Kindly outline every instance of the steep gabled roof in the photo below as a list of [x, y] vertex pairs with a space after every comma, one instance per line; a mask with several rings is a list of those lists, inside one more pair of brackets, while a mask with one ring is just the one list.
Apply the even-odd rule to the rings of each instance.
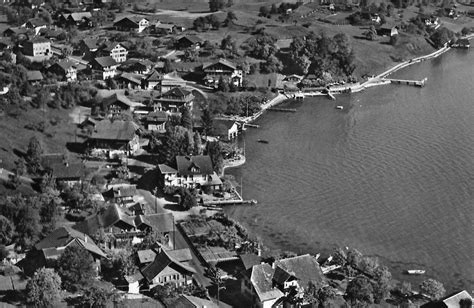
[[135, 136], [138, 129], [137, 125], [131, 121], [126, 121], [118, 120], [112, 121], [108, 120], [104, 120], [97, 123], [94, 131], [92, 134], [91, 139], [113, 140], [128, 141], [132, 140]]
[[176, 97], [183, 98], [191, 94], [191, 92], [183, 88], [179, 87], [176, 87], [172, 89], [163, 94], [163, 96], [172, 96]]
[[61, 227], [51, 232], [48, 236], [34, 246], [37, 250], [50, 249], [55, 249], [67, 247], [71, 242], [75, 241], [83, 247], [90, 252], [94, 254], [103, 257], [107, 257], [102, 251], [93, 241], [89, 236], [70, 227]]
[[130, 107], [134, 105], [134, 104], [129, 98], [124, 95], [120, 93], [115, 93], [111, 95], [105, 98], [104, 98], [102, 102], [107, 106], [110, 104], [118, 102], [122, 103]]
[[98, 40], [94, 38], [87, 38], [82, 40], [83, 44], [89, 49], [94, 49], [98, 48]]
[[177, 170], [164, 164], [159, 164], [158, 167], [161, 173], [164, 174], [173, 174], [178, 172]]
[[[197, 174], [210, 175], [214, 173], [211, 158], [207, 155], [197, 155], [195, 156], [177, 156], [176, 158], [178, 173], [181, 175], [192, 175]], [[193, 168], [198, 169], [196, 172], [192, 171]]]
[[167, 267], [170, 266], [179, 272], [183, 272], [188, 275], [191, 275], [196, 272], [193, 268], [176, 260], [167, 253], [169, 252], [162, 250], [160, 254], [157, 255], [153, 262], [148, 265], [143, 269], [141, 271], [146, 280], [150, 282], [160, 273]]
[[166, 122], [168, 119], [168, 115], [166, 112], [162, 111], [156, 111], [158, 112], [153, 112], [149, 113], [146, 117], [146, 121], [161, 122]]
[[221, 64], [230, 68], [234, 70], [236, 69], [236, 66], [231, 62], [225, 59], [220, 59], [216, 62], [211, 63], [207, 63], [203, 65], [203, 69], [205, 69], [209, 67], [217, 64]]
[[77, 22], [80, 21], [85, 18], [87, 19], [91, 19], [92, 17], [92, 16], [90, 12], [75, 12], [70, 14], [69, 14], [68, 18], [70, 17], [73, 21]]
[[149, 73], [145, 79], [146, 81], [151, 82], [157, 82], [161, 80], [161, 74], [159, 73], [155, 70], [154, 70], [150, 73]]
[[[292, 258], [282, 259], [275, 262], [274, 266], [283, 270], [289, 275], [293, 276], [300, 281], [300, 286], [306, 286], [310, 282], [317, 284], [322, 283], [325, 279], [318, 263], [314, 257], [308, 254], [304, 255], [298, 256]], [[287, 275], [283, 274], [279, 271], [280, 275], [274, 278], [280, 279], [276, 282], [282, 282], [281, 279], [285, 279]]]
[[102, 50], [109, 52], [111, 51], [118, 46], [120, 46], [126, 49], [121, 43], [115, 42], [109, 42], [107, 43], [106, 43], [104, 48]]
[[65, 72], [71, 68], [71, 67], [75, 68], [78, 66], [75, 63], [69, 60], [62, 60], [57, 62], [52, 65], [53, 66], [57, 65], [58, 66]]
[[41, 72], [36, 70], [34, 71], [27, 71], [27, 80], [30, 81], [34, 81], [43, 80], [43, 76]]
[[141, 229], [145, 226], [152, 228], [155, 232], [163, 233], [170, 232], [174, 230], [174, 219], [172, 213], [163, 213], [161, 214], [137, 215], [134, 220], [136, 227]]
[[93, 60], [94, 61], [100, 66], [105, 68], [106, 67], [115, 66], [119, 64], [113, 59], [113, 58], [109, 56], [104, 56], [106, 57], [98, 57]]
[[185, 40], [186, 40], [192, 43], [192, 44], [196, 44], [202, 42], [202, 39], [196, 35], [185, 35], [178, 39], [178, 41]]
[[252, 266], [250, 280], [261, 302], [274, 299], [277, 299], [285, 295], [278, 289], [273, 287], [273, 283], [272, 279], [274, 274], [274, 270], [268, 263], [261, 264]]

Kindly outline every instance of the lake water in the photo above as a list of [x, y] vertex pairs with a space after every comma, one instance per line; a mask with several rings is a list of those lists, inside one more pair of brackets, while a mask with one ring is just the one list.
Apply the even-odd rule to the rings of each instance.
[[[395, 278], [411, 281], [415, 285], [428, 276], [443, 281], [447, 290], [466, 289], [472, 292], [474, 288], [474, 84], [474, 51], [457, 50], [449, 52], [434, 60], [414, 65], [391, 76], [410, 79], [429, 78], [425, 88], [396, 85], [388, 85], [372, 88], [361, 93], [338, 97], [336, 102], [323, 98], [311, 98], [293, 105], [297, 109], [296, 113], [268, 112], [258, 120], [259, 129], [249, 128], [245, 133], [247, 163], [240, 168], [226, 171], [239, 180], [242, 176], [244, 198], [259, 200], [257, 207], [236, 207], [229, 209], [229, 213], [261, 237], [265, 246], [302, 253], [326, 251], [333, 246], [348, 246], [356, 248], [364, 254], [380, 257], [381, 262], [389, 266]], [[424, 277], [403, 276], [404, 269], [427, 269]], [[258, 138], [268, 140], [268, 144], [257, 143]], [[335, 104], [345, 106], [343, 111], [335, 109]]]

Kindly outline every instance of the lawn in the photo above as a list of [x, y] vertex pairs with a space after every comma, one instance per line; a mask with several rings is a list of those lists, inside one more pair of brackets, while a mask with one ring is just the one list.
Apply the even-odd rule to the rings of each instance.
[[[0, 127], [0, 159], [2, 159], [2, 166], [9, 170], [13, 169], [18, 158], [18, 154], [26, 152], [29, 141], [31, 137], [35, 136], [39, 139], [45, 153], [63, 153], [67, 152], [67, 146], [77, 142], [82, 142], [83, 140], [76, 136], [76, 125], [72, 123], [72, 119], [70, 115], [71, 110], [57, 109], [46, 108], [44, 113], [39, 109], [31, 109], [22, 112], [16, 117], [9, 116], [8, 111], [1, 116]], [[29, 124], [37, 125], [44, 121], [45, 127], [43, 132], [26, 128]], [[78, 155], [70, 155], [70, 159], [74, 159]]]

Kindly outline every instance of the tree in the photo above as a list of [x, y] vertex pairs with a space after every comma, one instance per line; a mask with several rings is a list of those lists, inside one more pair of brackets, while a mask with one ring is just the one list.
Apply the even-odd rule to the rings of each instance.
[[209, 155], [211, 159], [211, 161], [213, 165], [214, 171], [219, 175], [222, 171], [223, 163], [222, 146], [220, 142], [219, 141], [216, 141], [212, 142], [208, 142], [206, 152], [207, 150], [207, 155]]
[[373, 290], [372, 285], [369, 279], [363, 276], [359, 276], [352, 280], [348, 285], [346, 291], [347, 297], [354, 303], [369, 303], [369, 304], [373, 303]]
[[450, 30], [444, 27], [440, 28], [432, 34], [431, 39], [437, 47], [439, 47], [443, 46], [447, 43], [454, 37], [454, 33]]
[[82, 306], [85, 306], [97, 308], [106, 307], [109, 302], [114, 294], [113, 292], [104, 287], [99, 286], [95, 284], [89, 287], [84, 288], [84, 292], [81, 301]]
[[0, 214], [0, 244], [5, 245], [9, 245], [11, 242], [13, 238], [14, 234], [14, 226], [10, 220], [4, 216]]
[[206, 136], [207, 136], [212, 132], [213, 128], [213, 116], [211, 112], [210, 111], [209, 106], [205, 106], [207, 107], [203, 107], [201, 116], [201, 120], [203, 127], [203, 131]]
[[59, 275], [53, 269], [47, 268], [39, 268], [35, 273], [31, 280], [29, 280], [26, 286], [26, 299], [28, 303], [33, 305], [36, 307], [52, 307], [59, 303], [62, 297], [61, 286], [61, 279]]
[[94, 261], [90, 253], [83, 247], [71, 245], [67, 247], [63, 253], [59, 258], [57, 262], [57, 270], [62, 280], [63, 287], [68, 290], [75, 291], [81, 286], [85, 285], [93, 279], [96, 275], [96, 271], [94, 267]]
[[392, 276], [387, 267], [383, 266], [381, 266], [376, 269], [373, 276], [374, 276], [373, 290], [374, 298], [375, 303], [379, 303], [386, 298], [389, 294], [390, 288], [390, 284], [392, 277]]
[[50, 94], [48, 92], [44, 91], [39, 91], [35, 97], [33, 98], [32, 103], [33, 107], [38, 108], [43, 108], [47, 105], [51, 98]]
[[259, 16], [264, 17], [269, 17], [270, 13], [270, 9], [266, 6], [261, 6], [259, 9]]
[[190, 111], [188, 107], [184, 106], [183, 105], [180, 109], [181, 115], [181, 126], [182, 126], [190, 130], [192, 130], [193, 126], [192, 116]]
[[38, 209], [34, 208], [34, 205], [29, 202], [27, 203], [23, 200], [23, 204], [20, 208], [17, 213], [17, 218], [15, 222], [16, 230], [16, 244], [24, 249], [28, 248], [38, 241], [41, 230], [40, 221], [40, 217]]
[[225, 0], [210, 0], [209, 3], [209, 7], [211, 12], [215, 12], [224, 8], [225, 4]]
[[188, 189], [187, 188], [183, 188], [181, 191], [180, 195], [181, 197], [181, 206], [186, 210], [188, 210], [192, 208], [193, 207], [197, 206], [196, 196]]
[[472, 304], [473, 304], [471, 299], [469, 298], [464, 298], [460, 300], [459, 303], [460, 308], [472, 308]]
[[200, 136], [199, 132], [195, 132], [193, 136], [194, 144], [193, 156], [194, 155], [202, 155], [202, 147], [201, 134]]
[[445, 289], [442, 283], [436, 280], [432, 279], [427, 279], [420, 284], [420, 289], [422, 293], [428, 296], [433, 300], [437, 300], [441, 298], [445, 295]]
[[261, 63], [260, 67], [262, 72], [263, 73], [268, 73], [279, 72], [283, 69], [283, 65], [281, 61], [274, 55], [272, 55], [265, 61], [267, 62]]
[[135, 264], [133, 255], [133, 251], [130, 249], [123, 249], [118, 251], [114, 251], [111, 257], [113, 270], [114, 272], [118, 273], [121, 278], [135, 274], [139, 270]]
[[218, 88], [217, 86], [218, 91], [225, 92], [229, 92], [229, 86], [228, 82], [224, 80], [222, 76], [221, 75], [218, 81]]
[[400, 38], [398, 34], [391, 36], [390, 39], [390, 44], [393, 46], [397, 46], [399, 41], [400, 41]]
[[365, 35], [368, 40], [376, 40], [377, 36], [377, 33], [374, 25], [371, 25], [368, 31], [365, 32]]
[[41, 157], [43, 153], [43, 151], [40, 143], [36, 136], [35, 136], [31, 138], [30, 138], [26, 155], [26, 159], [27, 165], [29, 172], [33, 174], [37, 174], [40, 170], [41, 166]]
[[273, 3], [270, 9], [270, 14], [273, 15], [278, 14], [278, 9], [275, 3]]
[[235, 20], [237, 20], [237, 18], [234, 12], [232, 11], [228, 11], [226, 18], [224, 21], [224, 25], [227, 26]]

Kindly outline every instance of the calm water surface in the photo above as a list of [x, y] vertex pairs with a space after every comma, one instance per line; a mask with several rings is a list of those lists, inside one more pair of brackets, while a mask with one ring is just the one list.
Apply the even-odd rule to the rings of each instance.
[[[474, 213], [474, 51], [451, 51], [437, 59], [413, 66], [396, 73], [393, 77], [416, 79], [428, 77], [428, 85], [423, 88], [393, 85], [380, 86], [358, 94], [337, 97], [336, 103], [323, 98], [312, 98], [295, 105], [296, 113], [269, 112], [259, 120], [260, 129], [248, 129], [245, 134], [247, 165], [227, 172], [243, 178], [243, 191], [245, 199], [257, 199], [260, 203], [255, 207], [234, 207], [228, 211], [261, 237], [266, 246], [299, 252], [319, 252], [335, 246], [351, 246], [368, 255], [378, 256], [382, 262], [390, 266], [394, 277], [417, 283], [429, 276], [441, 280], [448, 290], [463, 288], [472, 291], [474, 287]], [[422, 267], [428, 272], [423, 278], [403, 276], [403, 270]], [[267, 139], [269, 144], [256, 143], [258, 139]], [[336, 104], [345, 106], [343, 111], [334, 109]]]

